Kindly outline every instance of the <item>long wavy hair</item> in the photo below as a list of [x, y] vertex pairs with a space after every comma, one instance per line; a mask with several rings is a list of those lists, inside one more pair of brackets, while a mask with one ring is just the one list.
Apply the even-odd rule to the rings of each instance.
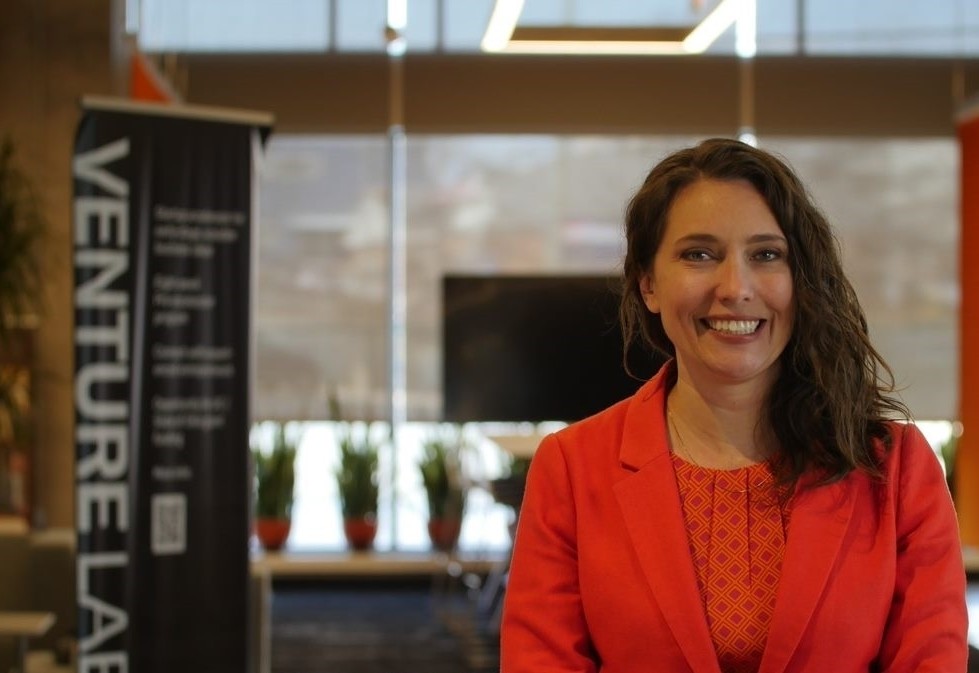
[[791, 168], [778, 157], [736, 140], [715, 138], [671, 154], [653, 168], [627, 206], [625, 226], [627, 243], [620, 313], [626, 351], [636, 341], [674, 358], [676, 350], [664, 331], [660, 316], [647, 310], [639, 287], [643, 275], [650, 271], [664, 234], [671, 206], [684, 187], [703, 179], [748, 181], [763, 197], [787, 240], [796, 309], [791, 337], [780, 358], [780, 373], [767, 398], [767, 418], [782, 448], [775, 464], [780, 483], [792, 485], [805, 473], [814, 469], [821, 484], [838, 480], [857, 468], [879, 478], [883, 454], [875, 450], [875, 439], [888, 452], [891, 440], [884, 421], [896, 415], [909, 420], [909, 409], [896, 397], [893, 372], [869, 340], [867, 322], [857, 297], [843, 270], [839, 247], [831, 227]]

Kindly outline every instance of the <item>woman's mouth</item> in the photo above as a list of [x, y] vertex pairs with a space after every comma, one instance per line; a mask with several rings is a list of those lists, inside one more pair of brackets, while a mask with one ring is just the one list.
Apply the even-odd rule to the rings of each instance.
[[709, 329], [724, 334], [743, 336], [754, 333], [758, 329], [762, 322], [761, 320], [720, 320], [708, 319], [703, 321]]

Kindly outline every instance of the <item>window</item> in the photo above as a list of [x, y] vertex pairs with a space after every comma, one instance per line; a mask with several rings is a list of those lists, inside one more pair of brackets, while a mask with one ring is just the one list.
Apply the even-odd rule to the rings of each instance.
[[[387, 196], [386, 139], [381, 136], [273, 136], [267, 147], [261, 180], [255, 325], [257, 348], [254, 407], [257, 418], [317, 420], [301, 447], [293, 544], [301, 548], [343, 547], [332, 467], [336, 458], [328, 417], [328, 397], [335, 394], [347, 418], [387, 419]], [[443, 273], [615, 273], [623, 255], [621, 221], [626, 201], [655, 161], [694, 138], [539, 136], [409, 136], [407, 156], [408, 422], [397, 439], [397, 480], [381, 492], [389, 513], [382, 518], [377, 547], [424, 548], [424, 502], [416, 467], [419, 443], [441, 414], [440, 280]], [[875, 343], [891, 365], [917, 419], [951, 419], [956, 414], [958, 281], [957, 150], [953, 139], [854, 140], [848, 139], [762, 138], [762, 145], [783, 154], [801, 175], [838, 232], [846, 268], [867, 313]], [[462, 543], [478, 549], [505, 549], [507, 512], [479, 490], [469, 512], [473, 516]], [[499, 475], [501, 456], [491, 443], [480, 443], [478, 472], [484, 479]]]
[[[150, 52], [206, 52], [211, 51], [292, 52], [380, 52], [384, 50], [385, 0], [290, 0], [286, 3], [263, 0], [130, 0], [126, 6], [139, 6], [138, 38], [141, 49]], [[756, 0], [758, 54], [889, 55], [976, 56], [979, 52], [979, 5], [971, 0], [935, 0], [927, 3], [887, 0], [807, 0], [801, 3], [778, 0]], [[638, 3], [626, 0], [526, 0], [519, 26], [686, 26], [696, 24], [713, 3], [695, 3], [690, 0], [660, 0], [656, 3]], [[405, 35], [408, 51], [477, 52], [495, 0], [408, 0], [408, 22]], [[733, 30], [728, 30], [709, 50], [714, 53], [734, 54]]]

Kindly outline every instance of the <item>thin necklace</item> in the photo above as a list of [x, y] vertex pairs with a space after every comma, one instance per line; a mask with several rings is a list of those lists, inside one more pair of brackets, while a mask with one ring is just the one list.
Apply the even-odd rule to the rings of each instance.
[[[695, 466], [703, 470], [720, 471], [726, 471], [713, 468], [708, 468], [702, 465], [694, 459], [679, 430], [671, 408], [667, 403], [667, 412], [668, 420], [678, 441], [679, 447], [688, 461]], [[749, 483], [749, 488], [739, 489], [734, 489], [723, 486], [718, 483], [717, 479], [714, 479], [714, 486], [726, 492], [737, 494], [744, 494], [749, 492], [752, 487], [759, 488], [768, 485], [765, 480], [754, 484]], [[746, 466], [738, 469], [746, 469], [750, 466]]]

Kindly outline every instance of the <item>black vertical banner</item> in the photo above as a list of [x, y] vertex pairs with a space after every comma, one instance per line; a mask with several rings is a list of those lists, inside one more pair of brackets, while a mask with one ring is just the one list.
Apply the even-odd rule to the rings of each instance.
[[79, 671], [105, 673], [192, 671], [240, 673], [248, 669], [248, 562], [249, 514], [248, 459], [251, 281], [255, 155], [270, 123], [266, 116], [86, 99], [73, 155], [74, 202], [74, 247], [76, 479], [78, 546]]

